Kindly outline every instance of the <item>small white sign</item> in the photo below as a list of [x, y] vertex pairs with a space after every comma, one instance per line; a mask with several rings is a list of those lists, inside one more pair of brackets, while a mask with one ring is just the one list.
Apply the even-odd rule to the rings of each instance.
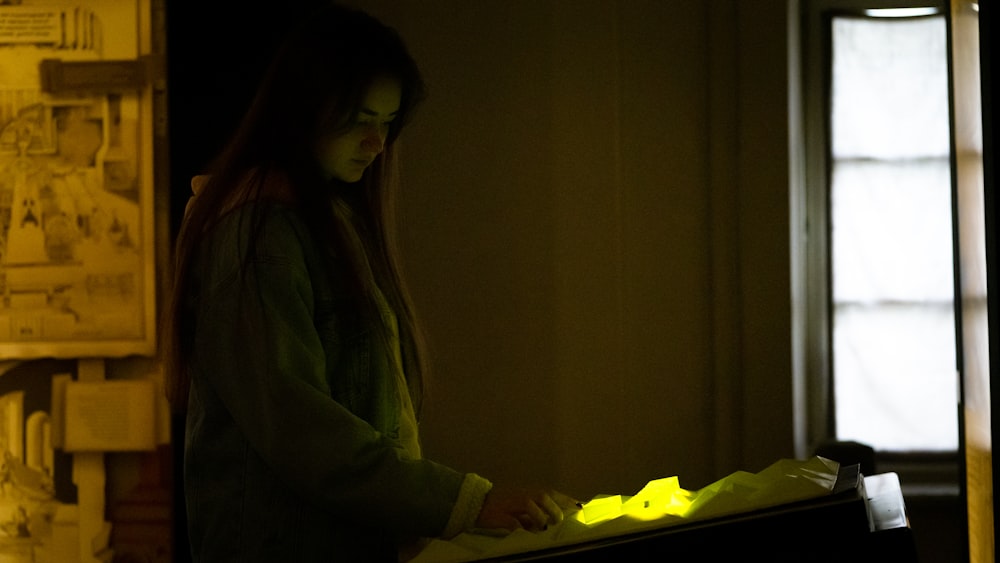
[[70, 452], [137, 451], [155, 449], [155, 400], [154, 383], [150, 380], [130, 380], [128, 381], [68, 382], [65, 391], [65, 420], [64, 449]]

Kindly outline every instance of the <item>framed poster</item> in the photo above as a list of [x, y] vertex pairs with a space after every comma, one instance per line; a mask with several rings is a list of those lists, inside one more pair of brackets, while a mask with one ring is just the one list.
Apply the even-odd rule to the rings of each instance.
[[150, 51], [149, 9], [139, 0], [81, 0], [74, 4], [46, 0], [17, 0], [13, 5], [0, 2], [0, 359], [107, 357], [154, 354], [156, 289], [154, 248], [152, 90], [147, 81], [121, 81], [122, 72]]

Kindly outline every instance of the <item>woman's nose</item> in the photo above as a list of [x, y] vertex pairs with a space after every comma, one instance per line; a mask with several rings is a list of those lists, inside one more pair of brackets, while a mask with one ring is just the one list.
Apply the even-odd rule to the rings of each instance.
[[362, 149], [367, 152], [377, 154], [382, 152], [386, 136], [386, 131], [383, 131], [381, 127], [377, 126], [373, 126], [366, 129], [364, 136], [362, 137], [361, 144]]

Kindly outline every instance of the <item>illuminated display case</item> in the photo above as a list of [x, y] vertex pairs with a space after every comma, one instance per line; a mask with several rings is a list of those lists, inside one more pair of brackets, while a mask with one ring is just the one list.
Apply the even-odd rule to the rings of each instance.
[[912, 534], [906, 523], [905, 509], [898, 479], [892, 474], [864, 477], [854, 465], [841, 467], [835, 487], [828, 495], [756, 510], [712, 518], [687, 524], [618, 535], [573, 545], [475, 560], [496, 563], [525, 561], [568, 562], [633, 561], [696, 561], [795, 562], [829, 563], [847, 561], [916, 563], [917, 557]]
[[485, 531], [466, 532], [446, 541], [434, 539], [413, 559], [413, 563], [548, 561], [733, 561], [790, 562], [889, 561], [903, 563], [916, 562], [916, 547], [909, 525], [898, 476], [893, 472], [864, 477], [858, 464], [845, 465], [817, 456], [807, 460], [782, 459], [756, 474], [740, 470], [699, 490], [682, 489], [677, 476], [650, 481], [634, 495], [599, 495], [581, 505], [581, 510], [569, 512], [564, 520], [537, 533], [520, 530], [500, 535]]

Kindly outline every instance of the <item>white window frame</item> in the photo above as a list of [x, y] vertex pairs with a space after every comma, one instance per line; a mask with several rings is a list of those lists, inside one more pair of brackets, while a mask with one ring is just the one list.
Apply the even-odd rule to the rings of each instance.
[[[798, 43], [790, 48], [792, 110], [790, 115], [792, 144], [791, 241], [794, 364], [796, 385], [796, 443], [799, 456], [811, 455], [819, 445], [836, 439], [832, 378], [830, 239], [829, 209], [830, 161], [829, 133], [830, 85], [829, 79], [830, 55], [829, 19], [834, 15], [862, 15], [869, 9], [913, 7], [932, 7], [948, 18], [948, 1], [874, 0], [798, 0], [799, 25], [789, 40]], [[878, 472], [894, 471], [900, 474], [902, 481], [914, 487], [947, 494], [958, 494], [959, 470], [959, 452], [913, 452], [909, 453], [875, 452]]]

